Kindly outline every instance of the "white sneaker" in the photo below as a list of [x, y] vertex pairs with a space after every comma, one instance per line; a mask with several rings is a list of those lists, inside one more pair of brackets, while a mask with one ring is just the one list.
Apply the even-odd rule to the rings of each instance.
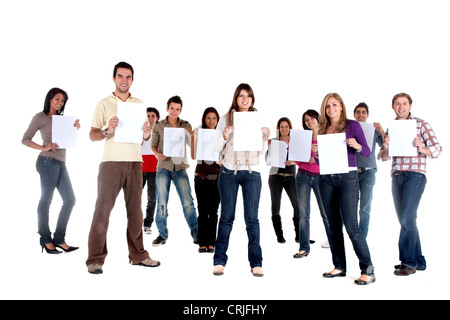
[[225, 274], [224, 273], [224, 266], [222, 265], [215, 265], [213, 269], [213, 274], [217, 276]]
[[321, 244], [322, 249], [323, 248], [329, 248], [329, 242], [327, 241], [323, 242]]
[[152, 234], [152, 232], [150, 228], [151, 227], [144, 227], [144, 233], [147, 234]]

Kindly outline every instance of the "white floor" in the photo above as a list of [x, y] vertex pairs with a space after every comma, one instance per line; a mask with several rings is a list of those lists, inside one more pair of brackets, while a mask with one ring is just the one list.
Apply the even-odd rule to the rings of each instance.
[[[72, 175], [78, 199], [68, 228], [67, 243], [80, 246], [79, 250], [69, 254], [51, 255], [40, 252], [38, 236], [35, 232], [38, 176], [32, 175], [27, 184], [22, 185], [22, 194], [28, 194], [26, 200], [16, 193], [10, 201], [14, 201], [18, 210], [2, 210], [1, 237], [3, 259], [0, 268], [2, 279], [1, 299], [46, 299], [56, 296], [63, 299], [182, 299], [194, 300], [255, 299], [294, 300], [315, 299], [449, 299], [448, 286], [449, 282], [441, 270], [448, 264], [444, 241], [449, 219], [447, 214], [435, 207], [431, 210], [436, 194], [442, 194], [435, 181], [429, 184], [421, 203], [419, 222], [423, 250], [428, 262], [428, 270], [406, 277], [393, 276], [394, 264], [398, 263], [397, 240], [399, 229], [393, 208], [388, 176], [382, 177], [386, 172], [387, 166], [379, 169], [368, 240], [377, 279], [374, 284], [364, 287], [357, 286], [352, 283], [359, 275], [358, 262], [348, 238], [346, 239], [348, 265], [347, 278], [326, 279], [321, 276], [323, 272], [333, 269], [330, 251], [319, 246], [326, 238], [313, 197], [313, 209], [311, 221], [311, 238], [317, 242], [311, 245], [311, 255], [302, 259], [295, 259], [291, 256], [298, 250], [298, 244], [294, 242], [294, 233], [291, 216], [292, 212], [287, 196], [283, 194], [282, 210], [283, 224], [287, 244], [277, 244], [271, 223], [269, 190], [267, 184], [263, 184], [260, 211], [261, 237], [265, 277], [257, 278], [251, 275], [247, 257], [247, 240], [242, 212], [242, 199], [238, 199], [238, 212], [231, 238], [228, 263], [223, 276], [212, 276], [212, 253], [197, 253], [197, 246], [192, 243], [175, 189], [171, 190], [168, 222], [169, 238], [165, 245], [152, 248], [151, 243], [158, 233], [155, 225], [152, 235], [144, 235], [145, 245], [153, 259], [161, 260], [161, 266], [157, 268], [147, 268], [128, 265], [125, 229], [126, 221], [123, 200], [119, 197], [111, 217], [108, 238], [109, 252], [102, 275], [90, 275], [85, 265], [87, 254], [87, 240], [96, 194], [95, 168], [83, 175]], [[56, 194], [52, 207], [52, 218], [56, 216], [60, 201]]]

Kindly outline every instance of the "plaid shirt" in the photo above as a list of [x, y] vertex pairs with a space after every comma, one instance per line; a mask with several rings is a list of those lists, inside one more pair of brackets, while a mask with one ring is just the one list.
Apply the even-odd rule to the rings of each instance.
[[[417, 124], [417, 136], [421, 139], [422, 143], [422, 147], [428, 147], [431, 152], [430, 158], [437, 158], [441, 152], [442, 148], [437, 139], [432, 128], [429, 123], [410, 114], [409, 119], [416, 120]], [[421, 173], [426, 174], [426, 162], [427, 156], [422, 153], [418, 153], [418, 155], [414, 157], [393, 157], [391, 173], [398, 171], [412, 171]], [[390, 159], [391, 157], [387, 158]]]

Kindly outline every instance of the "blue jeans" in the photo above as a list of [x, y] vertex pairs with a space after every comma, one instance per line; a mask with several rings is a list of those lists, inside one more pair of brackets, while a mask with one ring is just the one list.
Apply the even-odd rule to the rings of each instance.
[[319, 187], [319, 176], [313, 176], [299, 171], [296, 176], [296, 187], [299, 204], [300, 217], [299, 219], [300, 233], [299, 237], [300, 247], [299, 251], [303, 250], [309, 252], [310, 252], [310, 210], [311, 188], [314, 192], [326, 232], [327, 238], [329, 237], [329, 223], [323, 205]]
[[376, 178], [375, 173], [376, 175], [377, 169], [373, 168], [358, 173], [359, 184], [360, 194], [359, 221], [359, 225], [365, 237], [367, 238], [369, 226], [371, 208], [371, 204], [373, 196], [373, 189], [375, 184]]
[[258, 212], [261, 189], [262, 186], [260, 173], [255, 171], [250, 172], [246, 170], [238, 170], [235, 175], [233, 170], [229, 170], [222, 166], [218, 181], [219, 192], [221, 201], [221, 214], [219, 222], [214, 258], [214, 265], [221, 265], [225, 266], [228, 259], [226, 252], [228, 248], [230, 235], [235, 217], [235, 212], [239, 186], [242, 186], [242, 193], [244, 208], [244, 217], [248, 239], [248, 258], [251, 268], [256, 267], [262, 267], [262, 251], [260, 245], [260, 228], [258, 216]]
[[417, 211], [421, 197], [424, 191], [427, 180], [424, 174], [415, 172], [397, 171], [392, 174], [392, 191], [394, 203], [397, 214], [401, 227], [399, 241], [399, 257], [402, 264], [411, 268], [421, 267], [426, 268], [426, 263], [425, 258], [422, 254], [419, 234], [416, 222], [417, 218]]
[[155, 221], [161, 237], [167, 240], [168, 236], [167, 219], [168, 215], [168, 211], [167, 207], [168, 203], [171, 181], [174, 183], [181, 202], [185, 218], [190, 230], [191, 236], [195, 241], [197, 238], [198, 228], [197, 215], [191, 191], [189, 179], [186, 170], [172, 171], [158, 167], [156, 177], [157, 209]]
[[[53, 242], [56, 244], [61, 244], [65, 243], [65, 237], [67, 225], [76, 200], [65, 163], [61, 161], [47, 157], [39, 156], [36, 163], [36, 169], [40, 175], [41, 185], [41, 195], [37, 211], [38, 215], [38, 232], [40, 236], [40, 243], [45, 244]], [[55, 189], [57, 189], [62, 198], [63, 204], [59, 214], [53, 240], [52, 239], [52, 234], [49, 227], [49, 211]]]
[[358, 174], [356, 170], [345, 174], [332, 174], [320, 176], [319, 185], [324, 207], [330, 226], [329, 244], [335, 269], [346, 271], [346, 262], [344, 241], [343, 224], [351, 241], [355, 252], [359, 260], [359, 264], [362, 274], [372, 275], [374, 270], [366, 240], [361, 230], [358, 225], [357, 212], [358, 214]]

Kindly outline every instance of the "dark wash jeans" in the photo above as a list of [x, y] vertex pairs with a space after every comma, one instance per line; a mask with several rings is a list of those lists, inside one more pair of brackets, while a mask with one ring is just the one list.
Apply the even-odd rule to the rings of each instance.
[[299, 251], [303, 250], [309, 252], [310, 252], [310, 232], [311, 190], [312, 189], [315, 195], [318, 206], [326, 232], [327, 240], [329, 236], [329, 225], [327, 216], [324, 209], [322, 199], [319, 188], [319, 176], [310, 175], [306, 173], [298, 172], [296, 176], [296, 187], [300, 213], [300, 235], [299, 239], [300, 245]]
[[107, 245], [107, 233], [110, 215], [119, 192], [123, 190], [126, 208], [128, 224], [126, 233], [129, 253], [129, 259], [135, 263], [141, 262], [150, 256], [144, 248], [142, 227], [143, 223], [143, 217], [141, 200], [142, 190], [142, 166], [140, 162], [119, 162], [109, 161], [100, 163], [98, 178], [98, 194], [88, 240], [88, 258], [85, 265], [96, 264], [103, 265], [108, 252]]
[[154, 216], [156, 205], [156, 172], [143, 172], [143, 189], [147, 183], [147, 198], [146, 213], [144, 221], [144, 227], [151, 227], [154, 220]]
[[198, 230], [197, 239], [199, 243], [199, 246], [215, 246], [215, 242], [217, 229], [218, 214], [218, 210], [220, 202], [220, 197], [218, 187], [218, 179], [207, 179], [199, 176], [195, 176], [194, 181], [194, 186], [197, 200], [198, 212]]
[[422, 254], [419, 234], [416, 222], [417, 218], [417, 212], [419, 204], [427, 182], [426, 176], [422, 173], [403, 171], [397, 171], [392, 174], [392, 191], [394, 203], [398, 219], [401, 226], [399, 241], [399, 257], [402, 264], [411, 268], [421, 267], [426, 268], [426, 262], [425, 258]]
[[225, 266], [228, 259], [226, 252], [228, 248], [230, 235], [235, 217], [236, 200], [237, 200], [239, 186], [242, 186], [242, 194], [244, 206], [244, 217], [248, 239], [248, 257], [251, 268], [256, 267], [262, 267], [262, 251], [260, 245], [260, 227], [258, 217], [258, 212], [261, 189], [262, 186], [260, 173], [255, 171], [251, 173], [247, 170], [238, 170], [237, 173], [222, 166], [218, 182], [221, 204], [221, 214], [219, 222], [214, 258], [214, 265], [221, 265]]
[[[40, 243], [45, 244], [53, 242], [56, 244], [61, 244], [65, 243], [65, 236], [68, 222], [76, 200], [66, 166], [64, 162], [51, 158], [39, 156], [36, 163], [36, 169], [40, 175], [41, 185], [41, 195], [37, 211], [38, 215], [38, 232], [40, 236]], [[53, 240], [49, 225], [49, 210], [55, 189], [57, 189], [63, 201], [57, 222]]]
[[330, 174], [320, 176], [319, 185], [325, 211], [328, 219], [330, 230], [329, 241], [334, 267], [339, 270], [346, 271], [346, 261], [343, 230], [344, 225], [352, 244], [355, 252], [359, 260], [359, 264], [362, 274], [372, 275], [374, 270], [371, 260], [369, 249], [365, 238], [358, 224], [358, 202], [359, 192], [357, 171], [350, 171], [349, 173], [341, 174]]

